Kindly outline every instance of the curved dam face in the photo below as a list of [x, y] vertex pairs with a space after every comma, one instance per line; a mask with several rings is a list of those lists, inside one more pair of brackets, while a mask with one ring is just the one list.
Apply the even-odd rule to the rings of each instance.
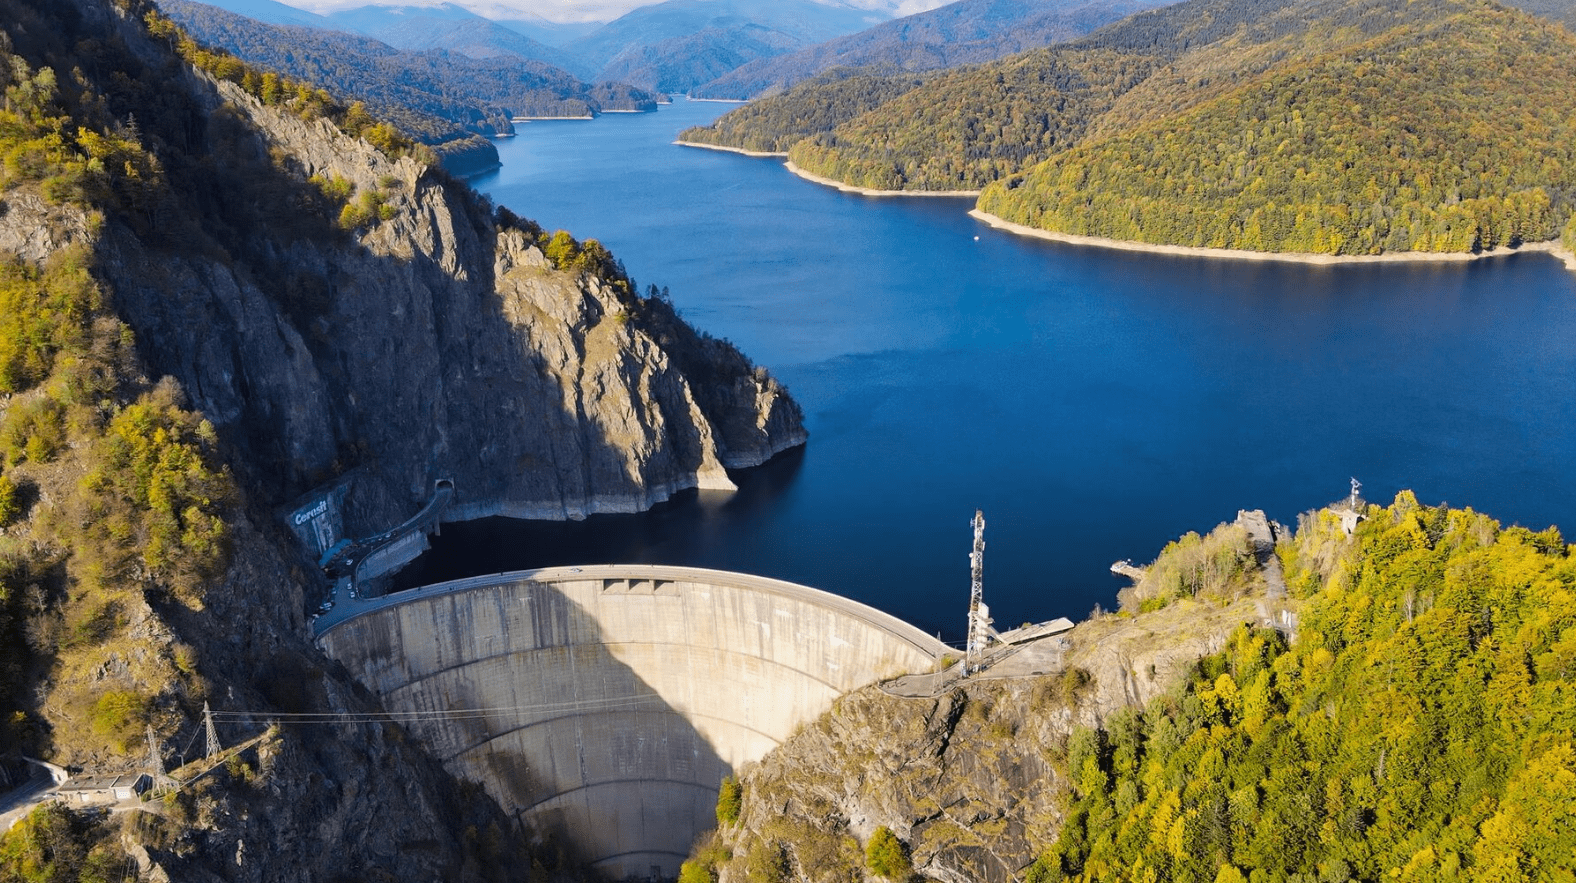
[[319, 639], [327, 654], [341, 662], [456, 774], [479, 782], [539, 837], [552, 837], [610, 878], [675, 876], [696, 835], [715, 825], [715, 800], [721, 778], [780, 744], [800, 724], [821, 715], [841, 694], [885, 677], [932, 669], [948, 648], [912, 626], [866, 606], [815, 589], [747, 575], [680, 567], [603, 566], [526, 571], [429, 586], [339, 609]]

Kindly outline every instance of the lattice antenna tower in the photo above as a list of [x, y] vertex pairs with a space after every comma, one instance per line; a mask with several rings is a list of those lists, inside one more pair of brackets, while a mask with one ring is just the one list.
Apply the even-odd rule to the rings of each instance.
[[991, 627], [992, 623], [987, 606], [983, 601], [983, 565], [985, 545], [984, 536], [985, 520], [981, 510], [976, 510], [972, 523], [974, 530], [973, 548], [970, 555], [971, 571], [971, 592], [965, 661], [965, 673], [972, 673], [982, 664], [985, 650], [994, 633]]
[[1362, 483], [1354, 477], [1350, 478], [1351, 488], [1351, 495], [1349, 503], [1350, 508], [1356, 510], [1359, 504], [1359, 493]]
[[222, 747], [218, 737], [209, 703], [205, 700], [203, 712], [206, 740], [206, 757], [212, 757], [222, 751]]

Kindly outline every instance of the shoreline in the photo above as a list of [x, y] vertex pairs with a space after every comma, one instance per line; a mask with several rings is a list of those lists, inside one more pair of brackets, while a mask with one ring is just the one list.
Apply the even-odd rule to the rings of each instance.
[[787, 152], [771, 152], [755, 151], [739, 148], [694, 142], [687, 142], [676, 140], [671, 143], [680, 146], [712, 150], [722, 152], [733, 153], [756, 158], [783, 158], [787, 157]]
[[843, 182], [813, 174], [789, 161], [784, 164], [789, 172], [808, 181], [837, 189], [841, 191], [871, 197], [957, 197], [978, 198], [981, 192], [977, 190], [967, 191], [881, 190], [850, 185]]
[[517, 123], [537, 121], [570, 120], [591, 120], [595, 118], [593, 115], [585, 115], [581, 116], [542, 116], [520, 117], [512, 117], [510, 123]]
[[728, 99], [706, 98], [698, 98], [685, 95], [686, 100], [692, 102], [726, 103], [733, 104], [744, 104], [749, 103], [749, 99]]
[[1567, 268], [1576, 273], [1576, 254], [1560, 246], [1557, 240], [1527, 243], [1515, 248], [1503, 247], [1476, 253], [1448, 252], [1392, 252], [1375, 255], [1334, 255], [1288, 252], [1263, 252], [1235, 249], [1156, 244], [1077, 234], [1058, 233], [1010, 222], [975, 208], [968, 215], [994, 228], [1018, 235], [1075, 245], [1092, 246], [1106, 249], [1167, 255], [1255, 261], [1272, 261], [1318, 265], [1378, 263], [1460, 263], [1530, 252], [1548, 253], [1563, 261]]

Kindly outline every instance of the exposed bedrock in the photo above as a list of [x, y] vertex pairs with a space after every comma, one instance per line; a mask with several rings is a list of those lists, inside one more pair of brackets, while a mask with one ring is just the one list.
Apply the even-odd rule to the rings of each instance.
[[[620, 280], [575, 267], [558, 268], [544, 256], [528, 225], [497, 221], [487, 200], [409, 158], [393, 161], [321, 120], [308, 122], [260, 104], [229, 83], [193, 85], [212, 106], [198, 135], [229, 158], [226, 175], [236, 192], [212, 194], [215, 216], [202, 231], [138, 230], [111, 220], [100, 237], [98, 268], [156, 372], [177, 377], [192, 401], [244, 455], [238, 460], [284, 500], [354, 469], [350, 531], [382, 530], [422, 503], [436, 478], [453, 478], [457, 497], [444, 518], [458, 520], [497, 515], [576, 519], [596, 512], [638, 512], [684, 488], [732, 488], [728, 468], [754, 466], [806, 440], [799, 409], [779, 384], [730, 345], [691, 330], [662, 299], [636, 297]], [[320, 190], [333, 182], [357, 201], [376, 197], [377, 215], [353, 231], [336, 231]], [[9, 234], [48, 206], [0, 220], [0, 244], [37, 251], [47, 246]]]

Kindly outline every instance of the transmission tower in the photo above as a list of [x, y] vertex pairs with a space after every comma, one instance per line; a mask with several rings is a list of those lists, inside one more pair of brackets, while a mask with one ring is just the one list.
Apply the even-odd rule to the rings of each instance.
[[165, 775], [165, 771], [156, 735], [150, 723], [146, 729], [148, 748], [150, 773], [155, 780], [161, 779]]
[[222, 749], [216, 730], [211, 710], [207, 701], [205, 701], [203, 710], [206, 739], [206, 757], [210, 758], [219, 753]]
[[984, 534], [985, 520], [981, 510], [977, 510], [972, 522], [974, 530], [973, 548], [970, 555], [971, 571], [971, 591], [964, 674], [972, 674], [983, 662], [984, 652], [994, 635], [987, 605], [983, 601], [983, 562], [985, 545]]

